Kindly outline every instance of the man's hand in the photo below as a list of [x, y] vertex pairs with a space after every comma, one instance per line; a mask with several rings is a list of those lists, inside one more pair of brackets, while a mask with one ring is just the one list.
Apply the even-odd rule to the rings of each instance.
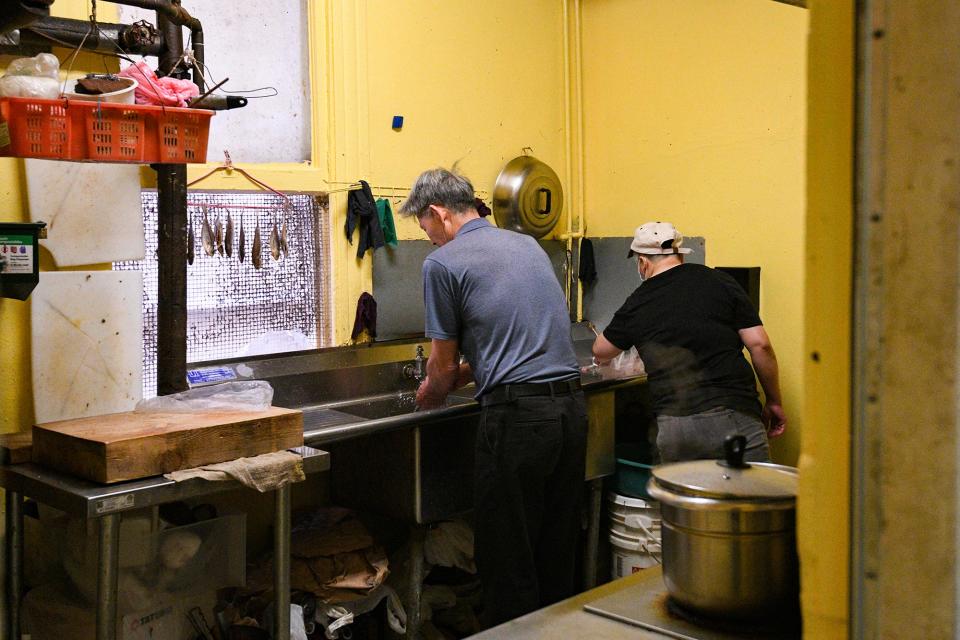
[[766, 428], [768, 438], [772, 439], [781, 436], [785, 431], [787, 423], [787, 419], [782, 406], [776, 403], [767, 403], [763, 408], [761, 416], [761, 420]]
[[418, 388], [416, 395], [416, 405], [418, 409], [425, 410], [439, 408], [445, 406], [446, 400], [446, 395], [439, 396], [432, 392], [429, 375], [422, 382]]

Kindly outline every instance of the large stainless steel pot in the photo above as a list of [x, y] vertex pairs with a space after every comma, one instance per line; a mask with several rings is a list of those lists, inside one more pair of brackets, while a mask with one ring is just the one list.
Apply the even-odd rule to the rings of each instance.
[[539, 238], [550, 232], [559, 219], [563, 204], [563, 193], [559, 179], [554, 171], [546, 164], [531, 156], [518, 156], [505, 165], [498, 177], [493, 192], [493, 213], [499, 227], [527, 234]]
[[799, 577], [795, 529], [795, 514], [798, 475], [795, 468], [771, 464], [742, 462], [746, 439], [742, 436], [733, 436], [726, 441], [727, 459], [722, 461], [704, 460], [663, 465], [654, 469], [648, 487], [649, 494], [661, 503], [663, 576], [670, 596], [682, 606], [711, 617], [745, 619], [768, 618], [795, 612], [799, 605]]

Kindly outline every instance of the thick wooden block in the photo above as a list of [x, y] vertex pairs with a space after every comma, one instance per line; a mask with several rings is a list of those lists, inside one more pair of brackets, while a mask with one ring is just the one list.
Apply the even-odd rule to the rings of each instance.
[[43, 466], [100, 483], [109, 483], [140, 478], [297, 447], [303, 445], [303, 420], [301, 411], [273, 407], [267, 411], [251, 412], [214, 411], [193, 413], [144, 413], [126, 412], [40, 424], [33, 427], [33, 461]]
[[32, 433], [29, 431], [20, 431], [22, 432], [11, 433], [0, 435], [0, 464], [10, 464], [10, 465], [30, 462], [32, 458]]

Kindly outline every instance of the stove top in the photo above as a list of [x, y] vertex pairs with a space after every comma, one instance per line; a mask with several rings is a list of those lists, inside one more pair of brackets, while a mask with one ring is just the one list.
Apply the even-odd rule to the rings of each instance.
[[768, 624], [705, 619], [680, 608], [669, 597], [662, 580], [660, 569], [649, 569], [642, 572], [649, 575], [636, 583], [584, 605], [587, 612], [616, 620], [678, 640], [801, 640], [800, 620], [774, 626]]

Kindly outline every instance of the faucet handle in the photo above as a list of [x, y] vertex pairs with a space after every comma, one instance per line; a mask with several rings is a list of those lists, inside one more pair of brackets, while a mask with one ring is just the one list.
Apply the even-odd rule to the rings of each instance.
[[424, 356], [424, 350], [422, 345], [418, 345], [416, 351], [416, 357], [419, 358], [423, 358]]

